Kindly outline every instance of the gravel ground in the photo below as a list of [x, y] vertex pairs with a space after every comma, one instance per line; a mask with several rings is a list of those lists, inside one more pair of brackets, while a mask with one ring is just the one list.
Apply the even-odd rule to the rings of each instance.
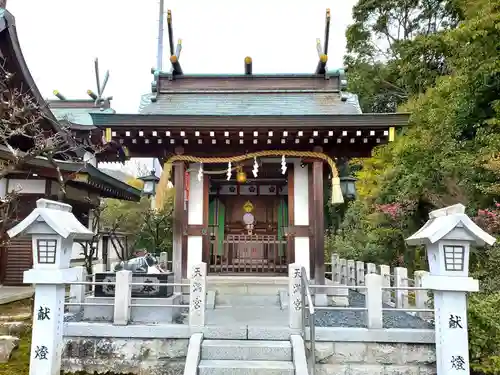
[[[359, 327], [366, 328], [366, 311], [332, 310], [329, 311], [323, 310], [316, 311], [315, 322], [317, 327]], [[432, 324], [418, 317], [409, 314], [405, 312], [389, 311], [383, 312], [383, 328], [400, 328], [423, 329], [432, 329], [435, 327]], [[349, 290], [349, 297], [350, 307], [365, 307], [365, 296], [355, 291]], [[391, 307], [385, 304], [384, 307]]]

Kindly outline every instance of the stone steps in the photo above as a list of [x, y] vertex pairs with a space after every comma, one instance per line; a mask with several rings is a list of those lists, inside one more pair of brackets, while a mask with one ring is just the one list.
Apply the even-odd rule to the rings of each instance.
[[228, 360], [201, 360], [198, 369], [198, 375], [294, 375], [295, 373], [294, 367], [292, 362], [276, 361], [250, 361]]
[[247, 295], [225, 294], [217, 293], [215, 300], [215, 306], [222, 305], [226, 305], [235, 307], [266, 306], [279, 306], [279, 296], [277, 293], [274, 295]]
[[292, 347], [290, 341], [271, 341], [249, 340], [204, 340], [202, 344], [201, 358], [208, 360], [229, 360], [252, 361], [292, 361]]
[[240, 375], [294, 375], [295, 371], [292, 359], [292, 347], [290, 341], [235, 340], [203, 340], [201, 348], [201, 360], [198, 367], [198, 375]]

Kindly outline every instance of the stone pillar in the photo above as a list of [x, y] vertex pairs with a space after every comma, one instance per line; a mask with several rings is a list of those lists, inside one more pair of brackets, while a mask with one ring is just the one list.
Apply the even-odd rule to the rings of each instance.
[[373, 273], [377, 273], [376, 265], [373, 263], [366, 263], [366, 273], [369, 274]]
[[[380, 274], [382, 277], [382, 285], [387, 288], [391, 286], [390, 266], [386, 265], [379, 265]], [[382, 295], [382, 299], [384, 304], [387, 304], [391, 302], [391, 290], [389, 289], [384, 289]]]
[[[166, 252], [161, 252], [159, 258], [159, 264], [164, 270], [168, 270], [168, 253]], [[175, 279], [175, 276], [174, 277]]]
[[406, 240], [409, 245], [426, 245], [430, 274], [422, 279], [422, 287], [434, 290], [434, 306], [435, 316], [437, 373], [441, 375], [456, 374], [470, 374], [467, 322], [467, 292], [479, 291], [478, 281], [468, 276], [469, 256], [470, 246], [492, 245], [496, 239], [479, 228], [465, 213], [465, 207], [460, 204], [430, 212], [428, 222], [418, 231]]
[[190, 292], [189, 315], [189, 325], [199, 327], [205, 325], [206, 283], [207, 263], [200, 263], [195, 265], [194, 264], [190, 272], [191, 276], [190, 281]]
[[[408, 272], [407, 268], [399, 267], [394, 267], [394, 274], [395, 286], [405, 288], [403, 287], [408, 287]], [[396, 295], [395, 302], [396, 308], [404, 309], [409, 307], [408, 296], [408, 290], [403, 289], [395, 290], [395, 297]]]
[[382, 294], [382, 280], [381, 276], [377, 274], [371, 273], [372, 274], [367, 274], [365, 280], [366, 280], [367, 290], [365, 298], [366, 302], [367, 312], [367, 324], [368, 328], [380, 329], [383, 327]]
[[[365, 267], [364, 262], [360, 261], [356, 261], [356, 285], [365, 287]], [[367, 290], [363, 288], [359, 288], [358, 291], [364, 294]]]
[[[86, 289], [86, 285], [78, 284], [74, 284], [70, 286], [70, 303], [75, 303], [75, 305], [70, 305], [69, 308], [69, 312], [74, 313], [78, 313], [82, 310], [83, 306], [81, 305], [76, 305], [77, 304], [85, 302]], [[75, 281], [80, 281], [87, 282], [87, 274], [84, 266], [74, 267], [77, 280]]]
[[[188, 225], [203, 225], [204, 191], [203, 192], [204, 181], [203, 177], [199, 182], [198, 177], [199, 163], [194, 163], [189, 166], [191, 171], [190, 174], [189, 197], [188, 202]], [[187, 244], [188, 255], [187, 253], [188, 278], [191, 278], [191, 272], [194, 267], [202, 263], [203, 247], [203, 236], [199, 235], [188, 235]]]
[[[417, 309], [427, 309], [429, 308], [428, 304], [429, 298], [427, 290], [415, 290], [415, 305]], [[423, 282], [422, 284], [423, 279], [429, 275], [429, 272], [420, 270], [414, 272], [415, 287], [423, 287]], [[416, 313], [420, 318], [425, 319], [429, 318], [429, 313], [425, 312]]]
[[[293, 184], [294, 188], [293, 190], [294, 214], [294, 225], [299, 226], [309, 226], [309, 193], [308, 170], [307, 166], [301, 168], [301, 162], [299, 160], [294, 162], [294, 171], [293, 176], [294, 180]], [[295, 263], [302, 265], [306, 270], [308, 280], [311, 278], [310, 271], [310, 238], [295, 236], [294, 239], [295, 259]]]
[[340, 270], [340, 284], [343, 285], [347, 285], [348, 278], [347, 261], [346, 259], [341, 258], [340, 260], [339, 258]]
[[340, 265], [339, 261], [340, 259], [338, 254], [337, 253], [333, 253], [331, 256], [332, 270], [332, 280], [334, 284], [336, 283], [340, 283]]
[[302, 325], [303, 313], [302, 309], [306, 307], [303, 305], [304, 299], [302, 293], [302, 289], [301, 268], [304, 267], [303, 265], [297, 263], [289, 264], [289, 327], [293, 329], [302, 329]]
[[132, 272], [128, 270], [117, 271], [116, 273], [114, 305], [114, 325], [126, 325], [130, 322], [131, 304], [132, 299], [131, 292]]
[[65, 283], [81, 281], [81, 269], [70, 268], [73, 240], [92, 240], [93, 232], [81, 224], [71, 212], [73, 208], [69, 205], [44, 199], [39, 199], [35, 210], [17, 225], [7, 232], [10, 238], [20, 235], [31, 235], [32, 239], [33, 269], [24, 272], [24, 283], [35, 285], [34, 314], [33, 321], [29, 375], [54, 375], [60, 373], [61, 367], [63, 327], [65, 295]]
[[347, 272], [348, 276], [347, 283], [348, 286], [352, 286], [356, 285], [356, 278], [355, 261], [351, 259], [350, 259], [348, 260], [347, 261]]

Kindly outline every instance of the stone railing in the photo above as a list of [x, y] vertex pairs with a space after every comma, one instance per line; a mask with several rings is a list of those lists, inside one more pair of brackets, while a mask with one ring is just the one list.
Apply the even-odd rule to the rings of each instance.
[[[69, 294], [65, 300], [66, 311], [70, 313], [69, 319], [76, 319], [84, 321], [107, 321], [117, 325], [127, 325], [131, 323], [175, 323], [182, 315], [183, 310], [189, 310], [188, 317], [190, 326], [204, 326], [205, 322], [206, 278], [206, 263], [201, 263], [192, 267], [190, 283], [173, 283], [173, 273], [145, 274], [135, 274], [128, 270], [124, 270], [113, 273], [103, 273], [92, 275], [90, 280], [83, 267], [74, 267], [78, 275], [78, 281], [69, 282]], [[183, 303], [182, 288], [189, 288], [189, 304]]]
[[373, 263], [366, 263], [349, 259], [340, 258], [338, 254], [335, 253], [331, 255], [331, 262], [326, 264], [327, 268], [326, 277], [335, 285], [341, 285], [353, 287], [356, 286], [361, 288], [351, 288], [361, 293], [365, 294], [367, 283], [367, 275], [372, 274], [376, 274], [382, 276], [382, 288], [384, 288], [382, 295], [382, 303], [391, 307], [402, 309], [409, 309], [413, 307], [416, 309], [429, 309], [431, 306], [431, 297], [427, 290], [422, 289], [422, 282], [423, 278], [430, 274], [428, 271], [415, 271], [412, 278], [409, 277], [407, 268], [403, 267], [394, 267], [392, 268], [388, 265], [377, 265]]

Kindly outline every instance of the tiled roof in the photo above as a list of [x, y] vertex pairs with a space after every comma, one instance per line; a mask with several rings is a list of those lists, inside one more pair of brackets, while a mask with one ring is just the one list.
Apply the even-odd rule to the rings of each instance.
[[[155, 102], [150, 101], [151, 94], [142, 95], [139, 110], [141, 114], [188, 115], [218, 115], [223, 116], [252, 115], [322, 115], [357, 114], [361, 113], [357, 95], [346, 93], [296, 92], [250, 93], [229, 93], [185, 93], [159, 94]], [[342, 95], [346, 101], [340, 100]]]
[[93, 126], [93, 122], [90, 113], [94, 112], [113, 113], [115, 112], [111, 109], [106, 109], [102, 111], [97, 108], [50, 108], [54, 116], [59, 120], [66, 120], [70, 122], [76, 124]]

